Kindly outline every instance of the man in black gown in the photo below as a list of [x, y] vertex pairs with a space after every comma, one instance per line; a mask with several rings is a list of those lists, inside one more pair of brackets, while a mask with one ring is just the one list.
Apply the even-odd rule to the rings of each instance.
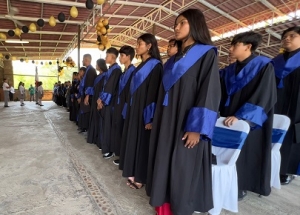
[[81, 96], [80, 107], [80, 117], [79, 126], [81, 130], [80, 133], [85, 132], [88, 130], [90, 115], [90, 111], [91, 107], [90, 106], [92, 99], [92, 94], [94, 81], [97, 75], [96, 71], [91, 64], [91, 62], [92, 58], [90, 54], [85, 54], [83, 57], [83, 64], [86, 68], [86, 71], [80, 83], [79, 87], [79, 91]]
[[110, 65], [109, 70], [105, 73], [103, 90], [101, 92], [100, 90], [99, 99], [96, 104], [99, 104], [100, 114], [100, 122], [103, 127], [100, 126], [101, 131], [100, 132], [100, 136], [102, 141], [101, 146], [104, 159], [109, 159], [114, 155], [111, 143], [111, 131], [112, 125], [113, 105], [117, 95], [119, 79], [122, 73], [120, 66], [115, 62], [119, 54], [118, 50], [114, 48], [109, 48], [106, 53], [106, 60], [105, 58], [106, 63]]
[[246, 32], [237, 35], [233, 38], [230, 49], [230, 54], [237, 59], [237, 62], [226, 67], [221, 79], [222, 93], [222, 97], [220, 107], [220, 116], [227, 117], [223, 124], [230, 126], [240, 119], [247, 121], [251, 125], [251, 130], [240, 153], [237, 163], [237, 167], [239, 191], [239, 199], [242, 200], [246, 194], [247, 190], [263, 195], [268, 196], [271, 191], [270, 185], [271, 165], [271, 152], [272, 130], [274, 107], [276, 100], [276, 85], [275, 81], [274, 68], [269, 58], [258, 56], [253, 54], [261, 41], [261, 35], [253, 32]]
[[275, 107], [275, 113], [288, 116], [291, 120], [291, 124], [283, 142], [281, 149], [281, 163], [280, 176], [281, 184], [289, 184], [295, 177], [287, 174], [295, 174], [300, 175], [300, 27], [292, 27], [283, 32], [282, 37], [282, 43], [285, 53], [279, 55], [273, 59], [275, 67], [275, 72], [277, 84], [277, 93], [278, 101]]

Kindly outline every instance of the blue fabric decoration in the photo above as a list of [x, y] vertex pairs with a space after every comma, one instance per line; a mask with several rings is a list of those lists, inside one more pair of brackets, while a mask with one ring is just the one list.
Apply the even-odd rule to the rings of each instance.
[[129, 79], [136, 68], [136, 67], [132, 65], [130, 66], [129, 67], [126, 72], [121, 75], [119, 83], [118, 95], [118, 99], [117, 104], [119, 104], [120, 100], [120, 98], [119, 97], [126, 85]]
[[283, 54], [278, 55], [278, 56], [273, 59], [275, 72], [276, 77], [280, 80], [279, 84], [278, 84], [277, 88], [283, 88], [283, 79], [296, 69], [300, 67], [300, 51], [286, 61], [285, 60]]
[[99, 98], [103, 101], [105, 105], [109, 105], [111, 100], [112, 96], [110, 93], [102, 92], [101, 93]]
[[87, 87], [85, 91], [85, 95], [94, 95], [94, 91], [93, 87]]
[[116, 63], [110, 67], [107, 72], [104, 73], [105, 75], [104, 83], [103, 88], [104, 90], [104, 87], [106, 84], [112, 73], [115, 69], [120, 69], [121, 71], [121, 67]]
[[127, 118], [126, 117], [127, 111], [127, 105], [128, 107], [127, 103], [125, 103], [123, 108], [122, 113], [123, 119]]
[[286, 130], [278, 129], [274, 129], [273, 127], [272, 134], [272, 143], [278, 143], [282, 144], [284, 139], [287, 132]]
[[234, 94], [238, 91], [240, 90], [248, 84], [261, 70], [266, 65], [272, 61], [269, 58], [261, 56], [257, 56], [251, 60], [239, 73], [238, 75], [235, 75], [236, 67], [237, 63], [230, 64], [229, 66], [225, 68], [223, 72], [223, 76], [225, 81], [226, 89], [228, 97], [225, 106], [229, 106], [230, 102], [230, 96]]
[[144, 110], [144, 123], [145, 125], [151, 123], [152, 123], [152, 119], [153, 119], [156, 107], [156, 103], [152, 102], [154, 103], [149, 104]]
[[79, 87], [79, 91], [83, 96], [84, 94], [84, 89], [85, 85], [84, 87], [86, 77], [89, 69], [90, 69], [91, 65], [89, 66], [88, 66], [82, 80], [81, 79]]
[[186, 123], [185, 130], [187, 132], [196, 132], [209, 138], [210, 139], [212, 139], [213, 132], [217, 118], [217, 112], [211, 110], [206, 108], [200, 107], [193, 107], [189, 112]]
[[164, 67], [164, 71], [162, 79], [163, 87], [164, 85], [165, 94], [166, 94], [162, 105], [167, 106], [168, 104], [168, 98], [167, 94], [168, 92], [171, 88], [188, 70], [190, 68], [205, 54], [211, 49], [214, 49], [217, 54], [217, 50], [215, 47], [208, 45], [196, 44], [188, 51], [186, 55], [176, 62], [175, 61], [175, 56], [172, 56], [166, 63]]
[[263, 108], [259, 106], [250, 103], [246, 103], [236, 112], [235, 116], [238, 118], [249, 121], [260, 127], [262, 127], [263, 124], [267, 119], [268, 118]]
[[160, 61], [154, 58], [152, 58], [148, 60], [139, 70], [135, 70], [135, 71], [131, 80], [130, 87], [130, 91], [132, 97], [133, 94], [145, 80], [149, 75], [153, 69]]
[[224, 148], [235, 149], [241, 149], [243, 146], [246, 139], [248, 135], [247, 133], [240, 131], [232, 130], [224, 128], [216, 127], [215, 128], [213, 132], [212, 143], [213, 146]]

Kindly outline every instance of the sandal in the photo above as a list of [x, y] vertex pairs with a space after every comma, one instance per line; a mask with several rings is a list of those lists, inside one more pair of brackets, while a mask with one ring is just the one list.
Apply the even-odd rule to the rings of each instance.
[[132, 182], [129, 187], [132, 189], [139, 189], [143, 188], [144, 185], [139, 183], [133, 182]]
[[127, 186], [130, 186], [135, 182], [130, 179], [128, 179], [127, 182]]

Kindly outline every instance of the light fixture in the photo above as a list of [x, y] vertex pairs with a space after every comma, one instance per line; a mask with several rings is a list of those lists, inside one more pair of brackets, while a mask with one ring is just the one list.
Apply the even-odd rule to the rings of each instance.
[[20, 43], [18, 44], [25, 43], [29, 43], [29, 41], [19, 40], [5, 40], [6, 43]]

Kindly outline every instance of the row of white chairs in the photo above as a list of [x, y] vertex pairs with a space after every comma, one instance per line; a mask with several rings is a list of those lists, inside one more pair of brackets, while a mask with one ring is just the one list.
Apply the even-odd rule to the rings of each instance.
[[[219, 215], [223, 209], [236, 213], [238, 212], [238, 184], [236, 166], [236, 162], [246, 139], [250, 131], [250, 127], [248, 123], [242, 120], [240, 120], [232, 126], [228, 127], [224, 125], [225, 117], [220, 117], [217, 121], [212, 141], [212, 153], [216, 156], [217, 164], [212, 166], [212, 174], [213, 196], [214, 208], [208, 212], [212, 215]], [[281, 158], [280, 153], [280, 148], [290, 124], [290, 119], [286, 116], [275, 114], [273, 122], [271, 161], [271, 178], [270, 185], [275, 188], [280, 189], [280, 180], [279, 175]]]

